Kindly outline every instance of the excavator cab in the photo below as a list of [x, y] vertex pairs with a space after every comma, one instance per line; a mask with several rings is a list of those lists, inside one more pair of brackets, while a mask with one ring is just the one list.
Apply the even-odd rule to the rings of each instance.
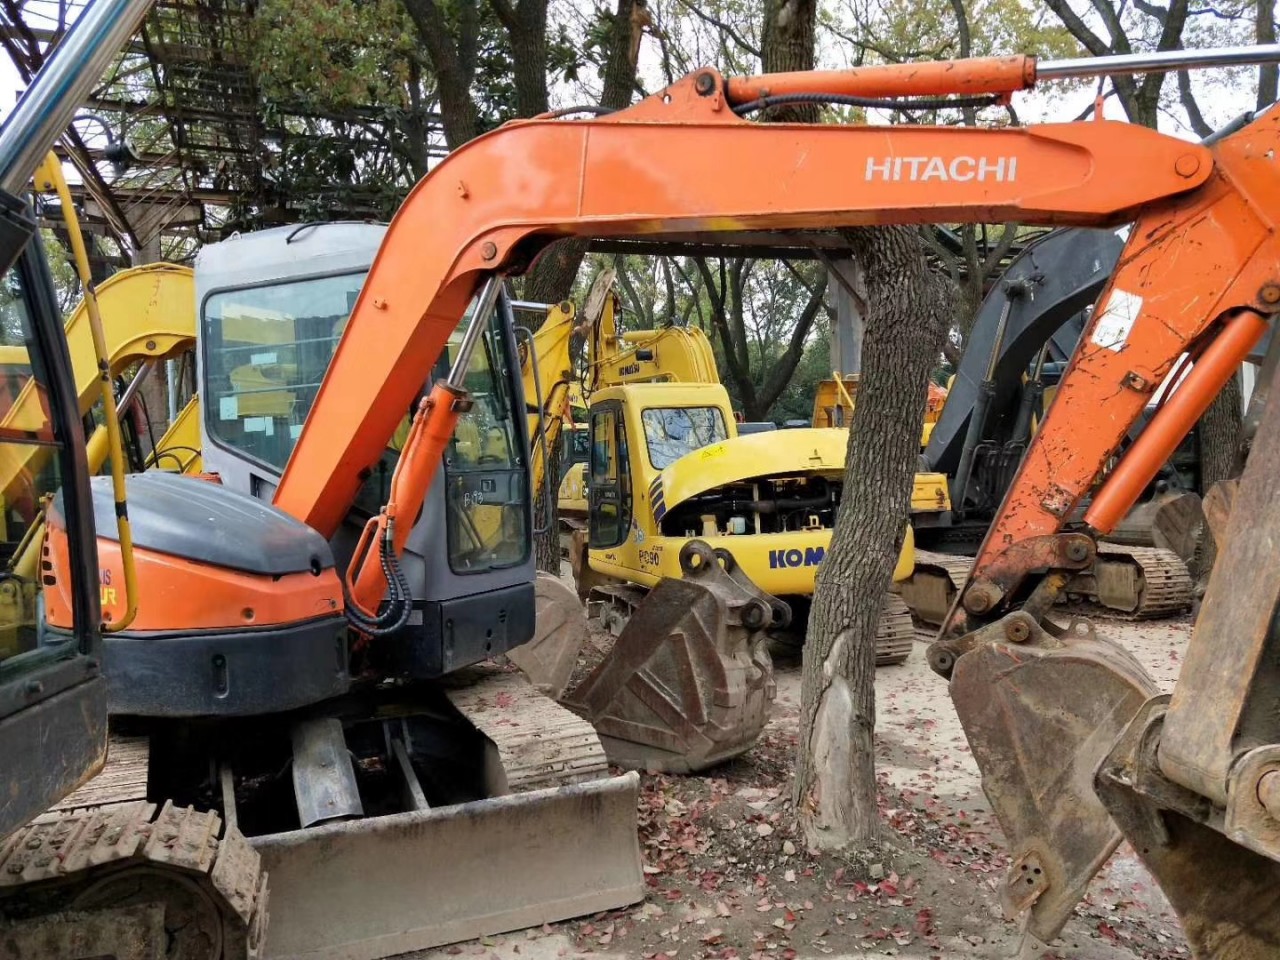
[[[299, 437], [386, 227], [365, 222], [284, 227], [240, 236], [203, 248], [196, 261], [196, 297], [200, 315], [198, 377], [203, 398], [202, 430], [205, 469], [218, 474], [224, 486], [269, 502]], [[472, 404], [460, 419], [400, 563], [413, 592], [413, 611], [405, 628], [369, 646], [378, 667], [393, 675], [432, 679], [526, 643], [534, 620], [532, 533], [527, 457], [529, 444], [510, 309], [504, 300], [493, 314], [468, 367], [466, 385]], [[364, 524], [387, 501], [399, 451], [396, 438], [366, 476], [349, 517], [330, 542], [339, 569], [347, 568]], [[424, 397], [432, 381], [445, 377], [470, 317], [451, 335], [446, 353], [422, 372]], [[412, 407], [396, 436], [403, 442]]]

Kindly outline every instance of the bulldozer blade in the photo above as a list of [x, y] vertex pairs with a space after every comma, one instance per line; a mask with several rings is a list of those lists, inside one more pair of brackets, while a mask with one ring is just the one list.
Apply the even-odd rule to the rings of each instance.
[[606, 657], [563, 702], [591, 722], [599, 736], [611, 763], [635, 769], [674, 772], [696, 772], [745, 752], [757, 741], [777, 692], [767, 645], [767, 628], [788, 618], [787, 608], [752, 585], [725, 551], [713, 551], [704, 541], [690, 540], [681, 550], [682, 579], [665, 578], [640, 601]]
[[535, 583], [536, 618], [533, 638], [528, 642], [507, 652], [506, 657], [519, 668], [541, 693], [553, 698], [561, 696], [571, 677], [581, 649], [587, 638], [587, 623], [585, 613], [575, 591], [550, 574], [539, 571]]
[[[1118, 845], [1121, 835], [1093, 790], [1094, 771], [1135, 714], [1156, 689], [1139, 664], [1122, 648], [1095, 635], [1087, 623], [1077, 620], [1061, 631], [1048, 632], [1023, 615], [1015, 614], [980, 631], [976, 642], [956, 660], [949, 691], [983, 778], [983, 787], [1011, 847], [1012, 863], [1001, 888], [1002, 905], [1010, 917], [1029, 912], [1028, 931], [1046, 943], [1057, 936], [1093, 876]], [[1003, 642], [1003, 637], [1023, 639], [1023, 643]], [[982, 642], [983, 633], [1001, 638]]]
[[1148, 702], [1098, 769], [1095, 789], [1118, 827], [1155, 878], [1178, 915], [1194, 957], [1204, 960], [1260, 960], [1280, 956], [1280, 863], [1236, 843], [1214, 826], [1222, 826], [1221, 810], [1214, 810], [1207, 800], [1169, 781], [1160, 771], [1156, 755], [1168, 697], [1160, 697]]
[[626, 906], [643, 899], [644, 887], [637, 831], [638, 774], [628, 773], [618, 777], [466, 803], [253, 838], [271, 883], [271, 919], [262, 954], [264, 960], [371, 960]]

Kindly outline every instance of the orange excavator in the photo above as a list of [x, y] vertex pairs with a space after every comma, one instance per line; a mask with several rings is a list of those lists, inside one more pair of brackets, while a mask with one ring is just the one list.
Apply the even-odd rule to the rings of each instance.
[[[446, 549], [427, 556], [427, 576], [500, 576], [526, 558], [530, 500], [515, 410], [494, 370], [510, 363], [512, 342], [501, 286], [560, 236], [714, 242], [749, 247], [767, 233], [956, 220], [1133, 226], [1126, 249], [929, 659], [945, 677], [1013, 852], [1004, 900], [1042, 940], [1056, 935], [1092, 874], [1126, 834], [1153, 869], [1202, 955], [1271, 956], [1280, 937], [1273, 893], [1280, 887], [1280, 725], [1274, 707], [1280, 572], [1267, 519], [1279, 490], [1280, 416], [1260, 427], [1183, 675], [1170, 703], [1122, 650], [1077, 623], [1063, 629], [1046, 618], [1072, 572], [1082, 568], [1280, 309], [1280, 245], [1271, 216], [1279, 190], [1280, 111], [1265, 113], [1209, 147], [1110, 121], [995, 129], [753, 123], [749, 115], [773, 104], [816, 101], [902, 109], [999, 102], [1043, 79], [1280, 60], [1272, 47], [1047, 63], [1016, 57], [727, 79], [704, 68], [626, 110], [582, 120], [543, 118], [511, 123], [454, 151], [409, 194], [362, 281], [317, 291], [312, 316], [349, 318], [279, 473], [264, 457], [247, 459], [248, 494], [194, 479], [136, 477], [128, 489], [140, 598], [137, 620], [104, 640], [107, 680], [130, 714], [144, 713], [168, 762], [147, 793], [168, 800], [159, 816], [38, 823], [7, 846], [3, 884], [25, 911], [108, 911], [171, 903], [184, 935], [217, 937], [216, 956], [380, 956], [415, 948], [424, 914], [456, 902], [459, 862], [528, 843], [530, 801], [480, 800], [466, 821], [445, 820], [467, 840], [426, 861], [406, 859], [403, 840], [441, 823], [424, 790], [459, 771], [468, 721], [496, 739], [521, 716], [521, 697], [499, 690], [481, 704], [423, 684], [529, 636], [531, 577], [419, 606], [404, 570], [419, 514]], [[43, 644], [75, 636], [88, 611], [75, 589], [85, 567], [83, 485], [49, 510]], [[92, 873], [137, 847], [168, 866], [205, 871], [204, 900], [126, 872]], [[617, 837], [591, 836], [601, 849], [580, 848], [604, 794], [584, 783], [580, 829], [538, 838], [547, 869], [566, 856], [595, 861]], [[412, 408], [414, 425], [355, 546], [336, 549], [402, 418]], [[278, 425], [239, 415], [240, 393], [205, 397], [206, 427], [223, 418], [264, 451]], [[1195, 364], [1116, 465], [1105, 469], [1147, 400], [1184, 354]], [[107, 522], [126, 508], [105, 486], [93, 492], [101, 570], [114, 573], [121, 553]], [[760, 676], [743, 656], [705, 703], [709, 724]], [[388, 804], [387, 783], [403, 786], [399, 805], [356, 843], [342, 821], [363, 816], [362, 795]], [[547, 895], [540, 862], [529, 876], [494, 870], [500, 882], [472, 896]], [[282, 788], [280, 741], [298, 809], [282, 821], [245, 797]], [[234, 320], [235, 301], [204, 295], [201, 325]], [[636, 662], [634, 689], [660, 726], [665, 707]], [[583, 910], [635, 896], [620, 887], [572, 901]], [[461, 450], [457, 426], [466, 417], [489, 441]], [[544, 903], [502, 913], [505, 924], [549, 915]], [[205, 341], [202, 362], [231, 362], [230, 345]], [[468, 934], [441, 914], [431, 936]], [[214, 431], [205, 458], [231, 435]], [[277, 907], [264, 933], [267, 889]], [[752, 158], [736, 172], [722, 157]], [[217, 861], [218, 816], [227, 823]], [[634, 801], [634, 774], [619, 792]], [[1073, 508], [1094, 491], [1083, 519]]]

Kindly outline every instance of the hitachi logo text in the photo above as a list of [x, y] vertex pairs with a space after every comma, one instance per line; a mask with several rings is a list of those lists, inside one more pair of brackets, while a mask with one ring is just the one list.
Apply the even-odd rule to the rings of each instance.
[[1011, 182], [1016, 180], [1018, 157], [983, 157], [959, 156], [950, 159], [935, 157], [903, 157], [867, 158], [865, 177], [866, 181], [956, 181], [960, 182], [977, 181]]

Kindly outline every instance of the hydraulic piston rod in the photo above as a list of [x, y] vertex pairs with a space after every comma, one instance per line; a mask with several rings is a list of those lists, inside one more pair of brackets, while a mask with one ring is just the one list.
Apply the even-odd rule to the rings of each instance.
[[993, 94], [1007, 96], [1014, 92], [1034, 88], [1039, 81], [1280, 62], [1280, 44], [1131, 54], [1038, 62], [1034, 56], [1014, 56], [975, 58], [965, 60], [879, 65], [836, 71], [804, 71], [731, 78], [726, 82], [726, 96], [730, 103], [741, 104], [767, 97], [801, 94], [841, 95], [888, 99], [896, 97]]
[[13, 195], [21, 194], [34, 171], [58, 137], [66, 130], [79, 107], [111, 61], [134, 32], [151, 5], [150, 0], [97, 0], [84, 10], [54, 50], [0, 130], [0, 188]]
[[1254, 65], [1265, 63], [1280, 62], [1280, 44], [1268, 44], [1196, 50], [1178, 50], [1047, 61], [1036, 63], [1035, 75], [1037, 80], [1076, 78]]

